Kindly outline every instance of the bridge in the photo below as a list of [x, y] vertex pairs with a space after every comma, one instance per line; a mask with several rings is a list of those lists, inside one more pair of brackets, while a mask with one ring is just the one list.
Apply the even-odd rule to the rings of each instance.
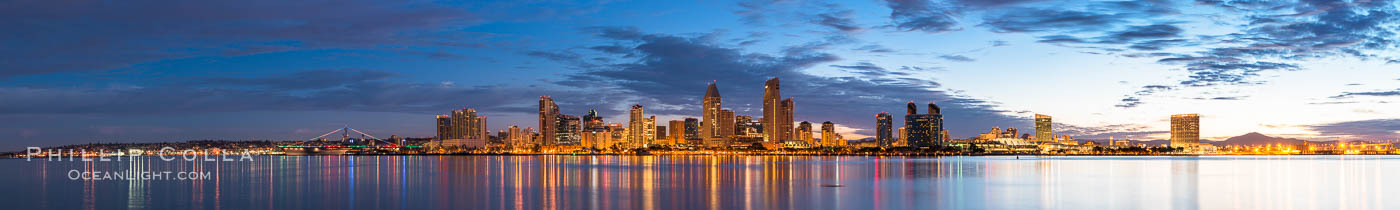
[[[282, 145], [277, 147], [282, 148], [367, 148], [372, 149], [376, 148], [381, 149], [418, 148], [422, 146], [410, 146], [382, 139], [350, 127], [348, 125], [341, 128], [334, 129], [322, 135], [289, 145]], [[337, 133], [341, 134], [339, 141], [330, 141], [325, 138]], [[351, 138], [351, 133], [359, 134], [361, 138]]]

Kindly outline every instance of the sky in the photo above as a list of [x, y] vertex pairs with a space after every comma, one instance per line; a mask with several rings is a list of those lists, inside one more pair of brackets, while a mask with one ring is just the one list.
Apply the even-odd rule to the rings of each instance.
[[1250, 132], [1311, 140], [1393, 140], [1400, 136], [1400, 79], [1400, 3], [1392, 1], [1036, 1], [1032, 0], [872, 1], [338, 1], [61, 1], [17, 0], [0, 6], [0, 149], [105, 142], [151, 142], [208, 139], [239, 140], [304, 140], [347, 125], [378, 136], [434, 136], [434, 115], [470, 106], [489, 118], [489, 128], [536, 127], [537, 97], [551, 95], [565, 114], [581, 115], [594, 108], [610, 122], [626, 122], [626, 109], [635, 103], [664, 121], [698, 116], [706, 84], [717, 82], [725, 107], [743, 115], [761, 116], [762, 81], [780, 78], [784, 97], [794, 97], [796, 121], [833, 122], [846, 137], [873, 136], [876, 112], [903, 113], [905, 102], [936, 103], [943, 108], [947, 130], [955, 138], [968, 138], [997, 126], [1030, 132], [1034, 113], [1054, 116], [1055, 132], [1083, 139], [1125, 138], [1147, 140], [1167, 138], [1170, 114], [1200, 113], [1203, 138], [1217, 140]]

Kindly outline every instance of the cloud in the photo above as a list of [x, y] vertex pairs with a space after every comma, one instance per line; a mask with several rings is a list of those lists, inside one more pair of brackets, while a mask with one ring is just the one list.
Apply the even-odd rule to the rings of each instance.
[[911, 75], [908, 73], [895, 71], [891, 71], [881, 67], [869, 62], [860, 62], [853, 65], [830, 65], [830, 67], [834, 67], [844, 69], [850, 72], [860, 74], [869, 77], [881, 77], [891, 75], [902, 76], [906, 76]]
[[975, 61], [975, 59], [968, 57], [960, 55], [940, 55], [939, 58], [951, 61], [960, 62], [970, 62]]
[[7, 33], [1, 33], [0, 63], [6, 64], [6, 71], [0, 71], [0, 78], [45, 73], [109, 70], [157, 60], [206, 56], [233, 56], [305, 49], [383, 49], [387, 47], [417, 46], [436, 47], [482, 47], [484, 42], [478, 34], [453, 30], [454, 26], [471, 25], [481, 20], [472, 13], [451, 7], [430, 3], [409, 3], [390, 5], [374, 1], [300, 2], [256, 1], [212, 1], [195, 3], [174, 1], [150, 1], [114, 3], [102, 1], [17, 1], [0, 6], [0, 25]]
[[1371, 120], [1365, 120], [1336, 122], [1304, 126], [1309, 130], [1317, 132], [1322, 136], [1329, 137], [1338, 137], [1347, 138], [1344, 140], [1384, 140], [1395, 139], [1400, 136], [1396, 131], [1400, 131], [1400, 119], [1373, 119]]
[[1395, 90], [1387, 91], [1376, 91], [1354, 92], [1345, 92], [1341, 94], [1329, 97], [1336, 99], [1349, 98], [1355, 96], [1400, 96], [1400, 88]]
[[[393, 74], [372, 70], [311, 70], [282, 75], [270, 75], [258, 77], [189, 78], [205, 82], [197, 83], [152, 84], [141, 87], [110, 87], [106, 88], [80, 87], [0, 87], [0, 97], [26, 102], [0, 104], [0, 115], [32, 114], [140, 114], [261, 111], [357, 111], [423, 113], [438, 113], [465, 105], [484, 110], [491, 110], [529, 102], [530, 98], [522, 98], [521, 95], [544, 95], [548, 92], [498, 86], [479, 86], [467, 87], [445, 86], [439, 83], [399, 82], [392, 81]], [[472, 98], [468, 101], [446, 100], [451, 98]]]
[[813, 18], [812, 22], [816, 24], [828, 27], [840, 31], [849, 33], [860, 32], [865, 29], [855, 23], [851, 16], [854, 11], [848, 10], [839, 11], [816, 14]]
[[960, 30], [957, 26], [957, 22], [953, 17], [958, 14], [949, 5], [942, 5], [926, 0], [886, 0], [887, 6], [892, 10], [890, 16], [896, 29], [902, 31], [920, 31], [932, 33], [955, 31]]

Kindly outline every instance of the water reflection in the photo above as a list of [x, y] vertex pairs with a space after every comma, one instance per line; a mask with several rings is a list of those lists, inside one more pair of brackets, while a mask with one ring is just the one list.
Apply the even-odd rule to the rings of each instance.
[[[16, 172], [1, 175], [0, 183], [13, 188], [2, 195], [14, 209], [253, 209], [697, 209], [1211, 209], [1394, 209], [1400, 206], [1386, 200], [1382, 189], [1397, 187], [1394, 182], [1386, 182], [1385, 175], [1400, 173], [1400, 156], [1255, 156], [1233, 157], [963, 157], [924, 158], [880, 157], [699, 156], [332, 156], [320, 157], [272, 156], [241, 162], [165, 161], [149, 158], [109, 162], [60, 162], [0, 160], [0, 165]], [[87, 181], [67, 179], [68, 171], [165, 171], [210, 173], [206, 180], [151, 180]]]

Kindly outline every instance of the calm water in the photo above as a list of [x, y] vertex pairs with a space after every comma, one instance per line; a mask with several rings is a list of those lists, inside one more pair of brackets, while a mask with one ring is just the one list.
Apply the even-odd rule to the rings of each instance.
[[[117, 162], [53, 162], [16, 159], [0, 160], [1, 209], [516, 209], [1031, 209], [1400, 209], [1400, 169], [1400, 156], [1251, 156], [1229, 157], [964, 157], [920, 158], [884, 157], [605, 156], [475, 156], [293, 157], [275, 156], [240, 162], [168, 162], [157, 159]], [[94, 181], [70, 180], [66, 174], [75, 169], [94, 171], [203, 171], [213, 175], [209, 180], [102, 180]]]

